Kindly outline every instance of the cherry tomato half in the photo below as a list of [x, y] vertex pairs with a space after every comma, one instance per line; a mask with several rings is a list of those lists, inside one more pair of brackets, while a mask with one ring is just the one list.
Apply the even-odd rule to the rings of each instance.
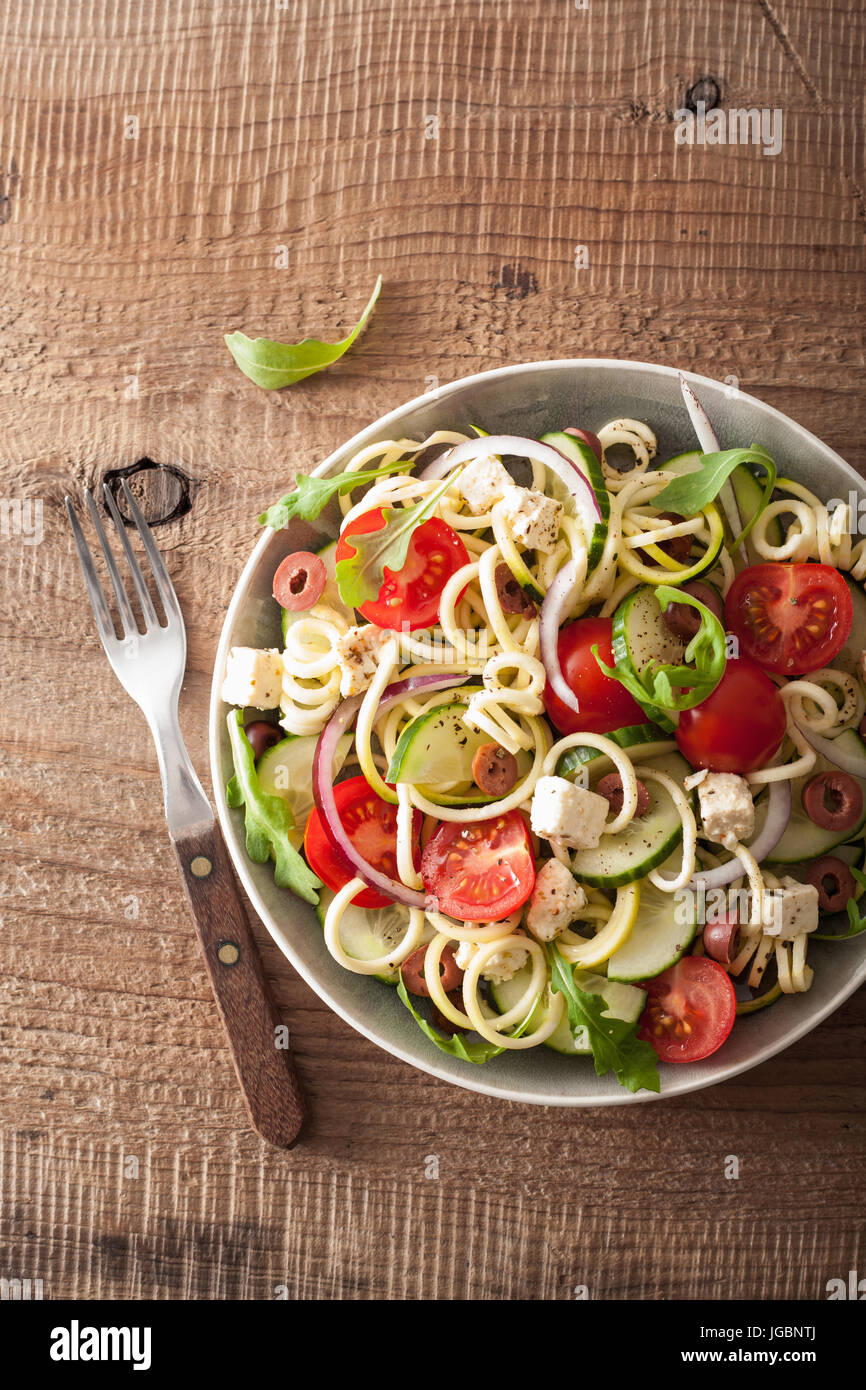
[[[457, 532], [440, 519], [434, 517], [419, 525], [412, 534], [405, 563], [397, 573], [385, 567], [385, 580], [375, 600], [367, 600], [359, 610], [365, 618], [379, 627], [399, 629], [405, 622], [411, 630], [429, 628], [438, 621], [440, 593], [452, 575], [469, 562], [469, 555]], [[336, 564], [357, 552], [350, 542], [352, 536], [371, 534], [385, 527], [385, 512], [381, 507], [361, 514], [348, 524], [338, 542], [335, 556]]]
[[705, 700], [693, 708], [681, 712], [675, 735], [680, 751], [694, 768], [705, 768], [716, 772], [747, 773], [765, 765], [780, 746], [786, 730], [785, 708], [777, 688], [760, 667], [746, 657], [728, 660], [722, 680]]
[[831, 664], [850, 634], [853, 618], [852, 598], [843, 576], [832, 566], [814, 563], [773, 563], [748, 566], [734, 579], [725, 600], [726, 626], [738, 637], [741, 652], [766, 669], [784, 675], [801, 675]]
[[685, 956], [677, 964], [641, 986], [647, 993], [647, 1003], [640, 1020], [638, 1036], [653, 1047], [661, 1061], [671, 1063], [687, 1063], [702, 1060], [716, 1051], [729, 1036], [736, 1017], [736, 998], [733, 983], [723, 966], [708, 957]]
[[519, 811], [513, 810], [484, 821], [465, 823], [443, 822], [422, 851], [421, 873], [427, 892], [438, 897], [440, 910], [462, 921], [495, 921], [504, 918], [528, 900], [534, 887], [535, 871], [530, 834], [525, 820]]
[[[334, 791], [339, 818], [354, 848], [373, 867], [392, 878], [398, 878], [396, 852], [397, 822], [397, 807], [385, 801], [376, 794], [362, 775], [335, 784]], [[310, 867], [331, 890], [338, 891], [355, 875], [355, 869], [332, 843], [325, 828], [324, 820], [318, 809], [314, 809], [308, 818], [304, 838], [304, 851]], [[368, 908], [379, 908], [387, 905], [391, 900], [372, 889], [366, 887], [353, 900], [356, 905]], [[418, 844], [423, 818], [416, 810], [413, 822], [413, 840], [416, 868], [420, 859]]]
[[559, 663], [566, 683], [577, 697], [581, 713], [574, 713], [555, 695], [548, 684], [543, 697], [548, 716], [559, 731], [564, 734], [581, 732], [606, 733], [625, 726], [649, 723], [647, 715], [619, 682], [603, 674], [592, 652], [593, 645], [598, 644], [600, 657], [609, 665], [615, 665], [611, 645], [612, 623], [610, 618], [587, 617], [568, 624], [560, 630], [558, 641]]

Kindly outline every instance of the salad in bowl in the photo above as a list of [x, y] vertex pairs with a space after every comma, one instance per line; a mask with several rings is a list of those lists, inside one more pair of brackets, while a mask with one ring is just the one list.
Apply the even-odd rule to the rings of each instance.
[[657, 1092], [678, 1064], [700, 1065], [731, 1043], [753, 1014], [810, 992], [815, 976], [812, 943], [859, 934], [866, 818], [864, 651], [866, 644], [866, 543], [852, 540], [852, 499], [827, 499], [782, 473], [761, 440], [721, 450], [693, 393], [686, 389], [699, 447], [663, 455], [652, 419], [617, 415], [592, 432], [567, 420], [532, 435], [500, 431], [496, 419], [369, 442], [329, 476], [304, 477], [260, 518], [274, 532], [304, 522], [313, 539], [283, 556], [271, 575], [274, 645], [230, 645], [218, 677], [233, 765], [225, 795], [254, 863], [272, 862], [275, 886], [315, 907], [321, 944], [336, 964], [403, 1007], [428, 1046], [468, 1068], [544, 1048], [633, 1092]]

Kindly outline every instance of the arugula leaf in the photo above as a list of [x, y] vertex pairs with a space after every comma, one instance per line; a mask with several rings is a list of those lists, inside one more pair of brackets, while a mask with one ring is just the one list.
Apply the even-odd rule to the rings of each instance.
[[258, 517], [259, 523], [275, 529], [284, 529], [295, 516], [308, 522], [316, 519], [333, 496], [350, 492], [353, 488], [394, 473], [411, 469], [415, 459], [402, 459], [375, 470], [347, 472], [328, 477], [313, 477], [306, 475], [295, 475], [295, 491], [284, 496]]
[[[843, 933], [812, 933], [810, 939], [825, 941], [829, 942], [852, 939], [866, 932], [866, 917], [861, 917], [857, 905], [856, 899], [850, 898], [845, 906], [849, 922], [849, 930]], [[866, 874], [852, 866], [850, 871], [861, 889], [866, 890]]]
[[479, 1065], [502, 1053], [505, 1049], [484, 1040], [478, 1042], [465, 1040], [460, 1033], [455, 1033], [452, 1038], [443, 1038], [416, 1010], [410, 1001], [402, 976], [398, 976], [397, 993], [402, 1002], [409, 1011], [422, 1031], [441, 1051]]
[[[622, 684], [645, 709], [680, 711], [692, 708], [706, 698], [720, 682], [726, 667], [726, 636], [723, 626], [714, 613], [696, 598], [679, 588], [658, 584], [653, 592], [662, 610], [669, 604], [684, 604], [694, 607], [700, 615], [702, 625], [684, 650], [684, 664], [680, 665], [651, 661], [637, 673], [626, 658], [618, 660], [614, 667], [607, 665], [599, 656], [597, 643], [591, 648], [602, 673]], [[685, 689], [686, 694], [675, 694], [675, 689]]]
[[266, 863], [273, 849], [275, 860], [275, 881], [278, 887], [287, 889], [314, 905], [318, 903], [317, 889], [323, 885], [288, 840], [287, 833], [294, 825], [290, 808], [286, 800], [262, 792], [256, 770], [253, 750], [243, 728], [243, 710], [231, 710], [227, 720], [235, 772], [235, 786], [231, 791], [227, 788], [230, 804], [237, 804], [237, 798], [241, 797], [245, 808], [246, 847], [249, 856], [255, 863]]
[[[423, 1032], [441, 1051], [479, 1065], [503, 1053], [506, 1049], [484, 1040], [475, 1041], [466, 1039], [458, 1032], [450, 1038], [444, 1038], [419, 1014], [411, 1003], [401, 975], [398, 971], [397, 994]], [[509, 1035], [515, 1037], [523, 1034], [537, 1006], [535, 1002], [527, 1017]]]
[[339, 561], [336, 566], [336, 576], [341, 599], [349, 608], [358, 609], [367, 601], [376, 599], [385, 581], [384, 571], [386, 567], [392, 572], [398, 572], [406, 562], [411, 537], [417, 527], [432, 516], [440, 498], [453, 483], [454, 474], [445, 478], [439, 487], [410, 508], [382, 509], [386, 524], [378, 530], [365, 534], [353, 533], [350, 542], [356, 553]]
[[295, 345], [283, 343], [265, 338], [251, 339], [239, 331], [225, 335], [225, 342], [237, 365], [248, 378], [263, 389], [277, 389], [294, 384], [338, 360], [352, 345], [365, 327], [378, 297], [383, 283], [381, 275], [357, 325], [345, 339], [335, 344], [326, 344], [310, 337]]
[[702, 454], [700, 470], [684, 474], [670, 482], [653, 500], [653, 506], [687, 517], [693, 516], [714, 500], [735, 468], [743, 464], [758, 464], [765, 470], [766, 476], [763, 495], [760, 504], [731, 546], [736, 547], [746, 538], [756, 521], [768, 504], [776, 481], [777, 471], [772, 459], [763, 447], [754, 445], [749, 448], [734, 449]]
[[551, 989], [564, 995], [572, 1032], [582, 1027], [586, 1031], [592, 1051], [596, 1074], [602, 1076], [612, 1069], [620, 1084], [633, 1093], [642, 1088], [659, 1093], [660, 1087], [656, 1053], [650, 1045], [637, 1037], [637, 1023], [630, 1023], [606, 1015], [607, 1004], [602, 995], [584, 992], [575, 983], [573, 969], [560, 954], [554, 943], [546, 948], [551, 968]]

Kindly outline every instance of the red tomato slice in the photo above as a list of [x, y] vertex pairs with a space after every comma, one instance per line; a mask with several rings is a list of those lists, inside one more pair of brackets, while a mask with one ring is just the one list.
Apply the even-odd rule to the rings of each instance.
[[497, 921], [507, 916], [530, 898], [535, 882], [535, 868], [529, 831], [521, 812], [513, 810], [487, 820], [469, 823], [443, 822], [428, 843], [421, 858], [421, 873], [427, 892], [438, 897], [440, 910], [462, 921]]
[[767, 563], [747, 567], [733, 581], [725, 600], [726, 626], [738, 637], [741, 652], [766, 669], [784, 675], [801, 675], [831, 664], [850, 634], [853, 618], [852, 598], [843, 576], [832, 566], [813, 563]]
[[611, 645], [612, 623], [610, 618], [590, 617], [577, 620], [560, 629], [558, 641], [558, 656], [564, 679], [579, 701], [580, 714], [573, 712], [547, 687], [544, 693], [544, 702], [549, 717], [557, 729], [564, 734], [581, 732], [606, 733], [625, 726], [649, 723], [648, 716], [619, 681], [603, 675], [592, 652], [592, 646], [597, 643], [602, 660], [611, 667], [615, 664]]
[[784, 704], [774, 683], [754, 662], [745, 657], [728, 661], [722, 680], [705, 700], [693, 708], [680, 713], [675, 736], [680, 751], [695, 768], [707, 768], [712, 771], [744, 774], [765, 765], [780, 746], [786, 730], [786, 718]]
[[[396, 851], [397, 823], [397, 807], [380, 799], [362, 775], [335, 784], [334, 792], [340, 820], [354, 848], [374, 868], [394, 879], [398, 878]], [[354, 868], [332, 844], [319, 809], [314, 809], [308, 818], [304, 838], [304, 851], [309, 865], [330, 889], [337, 892], [352, 878], [356, 876]], [[366, 888], [353, 899], [356, 905], [368, 908], [381, 908], [391, 900], [370, 888]], [[416, 869], [420, 859], [419, 839], [423, 817], [416, 810], [413, 821], [413, 839]]]
[[[440, 594], [450, 577], [470, 561], [470, 557], [457, 532], [440, 519], [434, 517], [418, 526], [411, 536], [405, 565], [396, 573], [385, 567], [385, 580], [376, 599], [366, 601], [359, 610], [367, 620], [380, 627], [400, 629], [405, 622], [411, 630], [432, 627], [438, 620]], [[380, 508], [361, 514], [348, 524], [338, 542], [335, 557], [336, 563], [357, 553], [349, 542], [353, 535], [370, 534], [385, 527], [385, 511]]]
[[650, 1043], [662, 1062], [687, 1063], [702, 1060], [716, 1051], [729, 1036], [736, 1017], [736, 998], [733, 983], [722, 965], [707, 957], [685, 956], [674, 966], [641, 986], [647, 993], [647, 1004], [640, 1020], [638, 1036]]

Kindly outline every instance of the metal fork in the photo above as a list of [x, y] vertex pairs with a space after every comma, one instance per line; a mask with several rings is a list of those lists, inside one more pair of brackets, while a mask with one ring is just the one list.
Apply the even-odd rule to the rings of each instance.
[[287, 1149], [297, 1140], [307, 1109], [291, 1051], [282, 1045], [284, 1032], [237, 889], [227, 849], [209, 803], [187, 753], [178, 723], [178, 701], [186, 663], [186, 635], [182, 614], [171, 579], [150, 530], [125, 480], [121, 481], [124, 497], [144, 548], [167, 622], [161, 625], [117, 504], [108, 486], [103, 484], [105, 502], [116, 530], [143, 615], [145, 630], [142, 634], [91, 492], [85, 490], [85, 502], [105, 559], [123, 631], [123, 639], [116, 636], [106, 596], [71, 498], [65, 498], [74, 540], [103, 648], [118, 679], [143, 712], [153, 735], [163, 785], [166, 820], [252, 1126], [268, 1142]]

